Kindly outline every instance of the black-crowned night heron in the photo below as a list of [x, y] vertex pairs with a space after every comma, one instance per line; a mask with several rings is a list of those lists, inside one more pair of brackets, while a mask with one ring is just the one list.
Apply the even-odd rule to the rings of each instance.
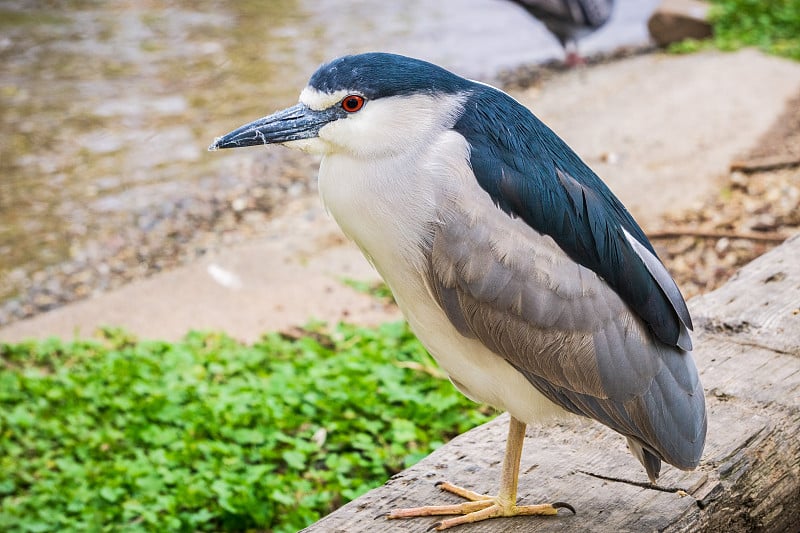
[[578, 51], [578, 41], [603, 26], [610, 19], [613, 9], [613, 0], [511, 0], [523, 7], [532, 15], [542, 22], [552, 34], [556, 36], [565, 52], [566, 57], [565, 61], [568, 65], [575, 66], [584, 62]]
[[691, 354], [690, 317], [680, 292], [636, 222], [595, 173], [563, 141], [527, 109], [499, 89], [467, 80], [427, 62], [391, 54], [372, 53], [341, 57], [317, 69], [296, 105], [248, 124], [214, 141], [210, 150], [276, 143], [322, 155], [318, 185], [324, 204], [349, 238], [355, 242], [387, 282], [412, 329], [459, 389], [470, 398], [510, 412], [511, 420], [498, 497], [487, 497], [446, 483], [440, 486], [470, 500], [464, 504], [396, 510], [390, 518], [445, 514], [463, 515], [438, 523], [439, 529], [492, 517], [522, 514], [555, 514], [564, 504], [516, 505], [516, 491], [525, 424], [568, 413], [591, 417], [625, 436], [631, 451], [654, 482], [664, 461], [684, 470], [696, 468], [704, 446], [706, 423], [704, 395]]

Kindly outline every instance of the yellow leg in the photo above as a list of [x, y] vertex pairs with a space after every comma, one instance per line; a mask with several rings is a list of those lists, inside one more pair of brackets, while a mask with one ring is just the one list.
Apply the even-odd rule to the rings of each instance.
[[446, 519], [436, 524], [435, 529], [442, 530], [461, 524], [470, 523], [501, 516], [537, 515], [556, 515], [559, 508], [565, 508], [575, 513], [574, 508], [568, 504], [560, 502], [549, 504], [517, 506], [516, 502], [521, 454], [524, 441], [525, 424], [511, 416], [498, 496], [494, 497], [481, 494], [462, 488], [447, 482], [437, 484], [440, 488], [469, 500], [462, 504], [420, 507], [394, 510], [388, 515], [389, 519], [445, 515], [462, 515], [455, 518]]

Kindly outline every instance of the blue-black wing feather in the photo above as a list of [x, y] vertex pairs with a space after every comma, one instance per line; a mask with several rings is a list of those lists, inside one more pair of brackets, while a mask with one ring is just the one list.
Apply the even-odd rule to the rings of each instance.
[[471, 149], [470, 162], [478, 182], [500, 209], [523, 220], [534, 229], [553, 238], [570, 258], [598, 274], [649, 327], [655, 337], [666, 344], [691, 350], [691, 342], [685, 330], [692, 327], [687, 307], [672, 279], [667, 275], [657, 276], [626, 237], [625, 231], [658, 261], [652, 245], [630, 214], [604, 183], [577, 155], [569, 146], [528, 110], [506, 94], [486, 86], [475, 90], [466, 102], [467, 110], [453, 127], [468, 140]]

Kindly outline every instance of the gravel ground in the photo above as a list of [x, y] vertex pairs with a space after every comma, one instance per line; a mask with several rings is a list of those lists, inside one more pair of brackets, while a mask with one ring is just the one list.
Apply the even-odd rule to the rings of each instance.
[[88, 297], [190, 262], [216, 249], [255, 238], [267, 231], [269, 218], [289, 199], [310, 194], [317, 189], [315, 181], [317, 162], [287, 150], [283, 151], [264, 151], [246, 168], [237, 169], [235, 183], [222, 180], [199, 187], [193, 196], [146, 207], [137, 211], [102, 216], [87, 224], [69, 228], [70, 240], [74, 242], [71, 260], [33, 272], [18, 268], [0, 280], [0, 294], [17, 294], [0, 303], [0, 326]]
[[800, 93], [787, 103], [785, 112], [750, 151], [732, 164], [732, 169], [718, 195], [688, 211], [672, 213], [664, 220], [664, 233], [686, 234], [677, 238], [665, 239], [653, 239], [657, 250], [687, 298], [712, 290], [720, 286], [744, 265], [777, 245], [800, 230]]
[[[279, 158], [266, 151], [251, 167], [239, 169], [235, 183], [221, 183], [204, 188], [194, 196], [122, 215], [126, 220], [97, 220], [91, 225], [71, 229], [80, 247], [74, 250], [70, 261], [35, 272], [17, 269], [0, 282], [0, 293], [15, 293], [15, 297], [0, 302], [0, 326], [55, 308], [192, 261], [219, 247], [256, 238], [267, 230], [267, 221], [286, 199], [314, 193], [317, 162], [284, 150]], [[752, 151], [737, 162], [718, 195], [688, 211], [674, 213], [664, 219], [663, 230], [652, 235], [655, 247], [687, 297], [712, 290], [722, 284], [740, 267], [781, 242], [781, 237], [797, 232], [800, 225], [800, 169], [797, 148], [800, 144], [800, 98], [787, 105], [787, 113]], [[507, 81], [508, 86], [523, 86], [540, 75], [524, 72]]]
[[795, 168], [749, 174], [736, 171], [731, 173], [726, 185], [717, 197], [710, 199], [695, 210], [671, 214], [665, 221], [665, 234], [687, 234], [676, 238], [652, 238], [655, 248], [675, 279], [687, 299], [699, 294], [711, 291], [723, 284], [740, 268], [758, 256], [766, 252], [800, 229], [800, 166]]

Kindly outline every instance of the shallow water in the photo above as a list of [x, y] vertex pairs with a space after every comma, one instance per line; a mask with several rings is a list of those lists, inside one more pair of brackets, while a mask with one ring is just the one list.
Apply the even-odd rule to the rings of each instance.
[[[310, 74], [319, 63], [344, 53], [377, 50], [393, 51], [430, 59], [469, 77], [491, 80], [500, 70], [561, 57], [557, 42], [536, 21], [505, 0], [390, 1], [368, 0], [352, 1], [318, 0], [126, 2], [118, 1], [24, 2], [0, 1], [0, 229], [0, 300], [19, 290], [20, 282], [42, 268], [87, 254], [86, 242], [99, 231], [124, 234], [132, 223], [129, 214], [152, 211], [155, 215], [135, 218], [139, 231], [147, 231], [147, 220], [168, 216], [175, 202], [203, 190], [228, 187], [242, 179], [236, 156], [226, 153], [207, 154], [206, 148], [213, 138], [239, 125], [293, 103]], [[654, 3], [629, 0], [628, 23], [602, 30], [614, 38], [585, 43], [587, 52], [643, 41], [642, 18]]]

